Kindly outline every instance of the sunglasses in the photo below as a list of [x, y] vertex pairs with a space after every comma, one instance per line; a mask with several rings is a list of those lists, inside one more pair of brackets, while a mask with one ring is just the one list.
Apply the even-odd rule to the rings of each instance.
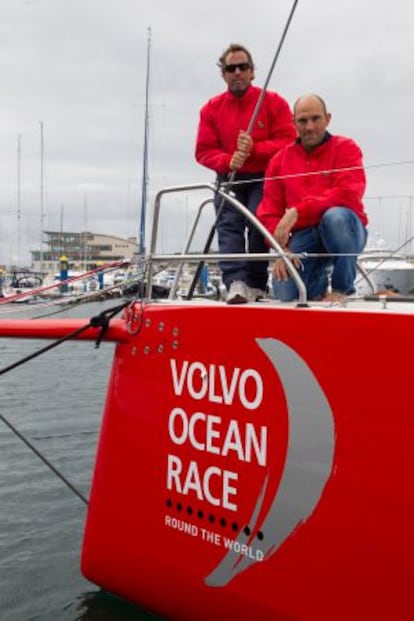
[[223, 72], [233, 73], [238, 69], [241, 71], [246, 71], [251, 68], [251, 67], [250, 63], [246, 62], [242, 63], [232, 64], [224, 65], [223, 69], [225, 71]]

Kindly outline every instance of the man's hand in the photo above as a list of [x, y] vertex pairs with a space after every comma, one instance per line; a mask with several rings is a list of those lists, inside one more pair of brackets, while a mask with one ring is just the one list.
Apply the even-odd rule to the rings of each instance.
[[253, 140], [251, 136], [244, 131], [240, 131], [238, 138], [237, 145], [237, 150], [240, 151], [250, 154], [253, 148]]
[[244, 163], [249, 156], [253, 148], [253, 140], [250, 135], [243, 131], [240, 131], [237, 142], [237, 149], [234, 153], [231, 159], [230, 164], [230, 170], [236, 170], [242, 167]]
[[232, 170], [236, 170], [240, 168], [244, 163], [247, 158], [248, 158], [249, 154], [243, 151], [236, 150], [233, 154], [233, 155], [230, 162], [230, 169]]
[[285, 213], [279, 222], [273, 234], [274, 239], [283, 247], [287, 246], [291, 231], [296, 223], [298, 219], [298, 210], [294, 207], [286, 209]]
[[[278, 258], [275, 262], [272, 271], [273, 277], [280, 281], [287, 281], [289, 277], [290, 277], [285, 263], [282, 258]], [[295, 256], [289, 256], [290, 260], [297, 269], [300, 270], [302, 266], [301, 262], [299, 258]], [[287, 253], [289, 252], [289, 248], [284, 246], [283, 250]]]

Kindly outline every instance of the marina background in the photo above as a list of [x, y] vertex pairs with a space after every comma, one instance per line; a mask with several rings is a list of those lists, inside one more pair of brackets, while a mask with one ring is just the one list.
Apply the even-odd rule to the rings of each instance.
[[[101, 591], [82, 577], [80, 570], [80, 557], [83, 528], [87, 507], [61, 480], [57, 478], [35, 454], [0, 420], [0, 617], [2, 621], [138, 621], [157, 618]], [[88, 497], [99, 430], [114, 345], [103, 342], [97, 350], [93, 342], [68, 342], [1, 376], [1, 414], [32, 442], [36, 447], [84, 496]], [[0, 339], [1, 369], [46, 345], [50, 341]], [[116, 305], [116, 300], [84, 305], [66, 312], [66, 316], [86, 317], [85, 322], [106, 308]], [[41, 313], [41, 307], [32, 305], [15, 305], [13, 316], [34, 316]], [[10, 305], [1, 308], [2, 316], [10, 309]]]
[[[144, 4], [129, 0], [99, 2], [95, 0], [2, 0], [0, 7], [1, 56], [0, 75], [5, 86], [1, 91], [0, 198], [0, 264], [28, 265], [30, 250], [39, 248], [41, 230], [89, 231], [128, 237], [137, 233], [141, 192], [145, 90], [147, 27], [152, 29], [149, 131], [149, 207], [160, 187], [214, 180], [212, 172], [194, 162], [194, 145], [200, 106], [225, 87], [215, 62], [230, 41], [242, 42], [252, 51], [256, 66], [255, 85], [263, 85], [293, 2], [289, 0], [258, 0], [252, 10], [240, 10], [239, 4], [212, 1], [204, 5], [178, 0], [172, 5], [166, 0], [156, 0]], [[300, 94], [315, 91], [324, 97], [332, 114], [331, 132], [351, 136], [361, 145], [368, 174], [368, 196], [395, 196], [381, 206], [381, 222], [372, 220], [371, 230], [385, 238], [388, 245], [395, 248], [398, 242], [399, 195], [412, 195], [413, 129], [407, 118], [413, 98], [412, 61], [414, 54], [414, 6], [406, 0], [350, 0], [342, 4], [328, 0], [300, 1], [269, 86], [292, 103]], [[191, 195], [176, 199], [160, 229], [160, 242], [164, 252], [174, 251], [185, 232], [189, 212], [196, 202]], [[20, 185], [17, 178], [18, 145], [21, 157]], [[41, 181], [41, 150], [44, 154], [43, 191]]]

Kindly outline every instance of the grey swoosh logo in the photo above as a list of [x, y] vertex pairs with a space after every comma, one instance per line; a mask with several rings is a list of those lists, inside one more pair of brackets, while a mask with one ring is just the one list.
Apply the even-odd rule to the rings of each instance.
[[[315, 376], [305, 362], [295, 351], [279, 340], [269, 338], [257, 340], [258, 345], [267, 356], [280, 377], [286, 396], [289, 421], [289, 433], [286, 460], [280, 483], [272, 504], [260, 528], [265, 537], [259, 546], [264, 555], [264, 562], [273, 555], [290, 534], [298, 529], [311, 516], [317, 505], [332, 471], [335, 445], [335, 432], [332, 412], [326, 397]], [[258, 561], [254, 558], [228, 551], [216, 568], [205, 579], [205, 583], [210, 586], [224, 586], [241, 573]], [[269, 474], [268, 472], [250, 518], [250, 524], [253, 534], [249, 541], [242, 531], [236, 539], [240, 544], [251, 545], [257, 529], [257, 520], [265, 495]]]

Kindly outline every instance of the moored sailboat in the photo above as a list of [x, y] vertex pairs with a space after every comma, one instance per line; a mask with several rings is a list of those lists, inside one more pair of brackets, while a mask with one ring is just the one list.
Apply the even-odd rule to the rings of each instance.
[[[403, 295], [410, 295], [414, 294], [414, 264], [403, 254], [389, 250], [383, 249], [367, 250], [361, 254], [358, 260], [361, 267], [368, 273], [371, 280], [374, 284], [376, 293], [381, 291]], [[366, 281], [361, 281], [357, 287], [357, 293], [360, 295], [369, 295], [370, 291]]]

